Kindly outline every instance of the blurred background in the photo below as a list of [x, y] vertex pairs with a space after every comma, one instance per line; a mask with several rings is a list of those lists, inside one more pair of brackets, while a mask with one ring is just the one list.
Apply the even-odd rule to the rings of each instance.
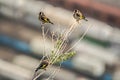
[[[120, 58], [120, 0], [0, 0], [0, 80], [30, 80], [32, 77], [35, 69], [39, 64], [42, 54], [43, 46], [41, 30], [40, 24], [42, 23], [38, 20], [38, 15], [40, 11], [42, 11], [50, 18], [53, 23], [55, 23], [54, 25], [46, 24], [45, 27], [46, 32], [48, 28], [48, 30], [46, 42], [46, 51], [48, 51], [48, 53], [52, 45], [52, 43], [49, 37], [50, 37], [51, 32], [55, 31], [53, 32], [59, 33], [69, 27], [74, 21], [72, 14], [74, 9], [78, 9], [81, 10], [88, 20], [88, 22], [81, 20], [80, 24], [78, 24], [76, 29], [73, 32], [71, 36], [70, 35], [68, 41], [69, 43], [68, 48], [74, 45], [76, 41], [80, 38], [87, 28], [89, 26], [91, 27], [82, 41], [81, 41], [73, 48], [77, 53], [72, 59], [65, 61], [62, 63], [62, 67], [59, 72], [58, 72], [54, 75], [54, 78], [48, 80], [120, 80], [120, 62], [119, 64]], [[44, 75], [40, 76], [38, 80], [46, 80], [46, 79], [59, 65], [50, 66], [51, 70], [46, 72]]]

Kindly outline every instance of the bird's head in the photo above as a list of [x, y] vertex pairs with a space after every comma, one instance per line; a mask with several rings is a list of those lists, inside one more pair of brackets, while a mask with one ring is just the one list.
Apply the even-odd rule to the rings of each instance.
[[43, 12], [39, 12], [39, 15], [43, 16], [45, 14]]
[[76, 13], [80, 10], [75, 9], [74, 12], [75, 13]]

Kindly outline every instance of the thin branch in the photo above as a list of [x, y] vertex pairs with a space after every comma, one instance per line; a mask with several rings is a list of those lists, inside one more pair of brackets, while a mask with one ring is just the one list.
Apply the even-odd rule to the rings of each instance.
[[45, 71], [42, 72], [33, 78], [32, 80], [35, 80], [43, 74], [44, 74]]
[[55, 55], [55, 59], [52, 60], [52, 64], [60, 57], [58, 55], [61, 53], [59, 51], [61, 50], [58, 50], [62, 48], [65, 41], [68, 36], [68, 35], [70, 32], [74, 27], [74, 25], [77, 23], [73, 23], [70, 27], [65, 33], [65, 35], [61, 44], [60, 43], [60, 48], [55, 52], [56, 54]]
[[88, 26], [87, 30], [86, 30], [82, 36], [71, 48], [66, 51], [67, 52], [68, 52], [76, 46], [84, 37], [87, 33], [91, 26]]

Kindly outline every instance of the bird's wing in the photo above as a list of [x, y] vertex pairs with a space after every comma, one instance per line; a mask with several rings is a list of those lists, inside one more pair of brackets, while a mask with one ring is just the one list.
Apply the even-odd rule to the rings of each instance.
[[80, 14], [78, 13], [75, 14], [77, 15], [75, 16], [80, 17]]
[[41, 16], [41, 18], [43, 21], [48, 22], [48, 18], [45, 16]]

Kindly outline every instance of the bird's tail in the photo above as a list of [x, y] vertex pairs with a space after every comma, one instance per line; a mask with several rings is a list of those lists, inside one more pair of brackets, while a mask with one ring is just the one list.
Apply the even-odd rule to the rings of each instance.
[[39, 67], [35, 69], [35, 72], [37, 72], [40, 68]]
[[83, 20], [88, 21], [86, 18]]
[[54, 24], [53, 22], [49, 21], [49, 23]]

